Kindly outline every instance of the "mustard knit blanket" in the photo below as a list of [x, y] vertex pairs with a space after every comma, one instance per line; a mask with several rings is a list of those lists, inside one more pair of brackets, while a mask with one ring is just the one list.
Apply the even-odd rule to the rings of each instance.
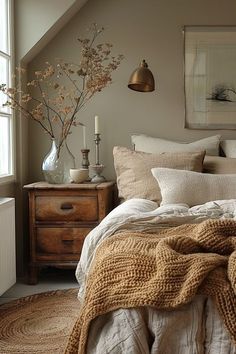
[[166, 230], [156, 234], [151, 234], [128, 232], [119, 233], [106, 240], [98, 247], [94, 261], [91, 267], [87, 282], [85, 298], [80, 315], [73, 328], [65, 353], [69, 354], [86, 353], [86, 343], [90, 324], [93, 319], [98, 316], [119, 308], [127, 308], [143, 306], [152, 306], [158, 309], [174, 309], [191, 301], [196, 294], [204, 294], [213, 298], [220, 314], [233, 340], [236, 344], [236, 222], [232, 220], [226, 220], [208, 220], [196, 225], [184, 225]]

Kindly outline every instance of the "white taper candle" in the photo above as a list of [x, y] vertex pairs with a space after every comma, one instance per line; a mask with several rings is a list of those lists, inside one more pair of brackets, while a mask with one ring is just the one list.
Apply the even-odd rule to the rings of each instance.
[[95, 118], [95, 134], [100, 134], [99, 118], [97, 115], [96, 115]]
[[83, 148], [86, 149], [87, 149], [86, 134], [86, 126], [83, 125]]

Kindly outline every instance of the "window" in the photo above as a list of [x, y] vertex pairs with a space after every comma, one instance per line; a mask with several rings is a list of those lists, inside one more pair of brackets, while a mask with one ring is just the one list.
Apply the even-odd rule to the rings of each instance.
[[[2, 105], [6, 100], [6, 96], [0, 92], [0, 182], [6, 180], [13, 177], [14, 172], [13, 163], [13, 115], [12, 110], [8, 107], [3, 107]], [[12, 57], [13, 53], [12, 48], [12, 21], [11, 17], [12, 9], [12, 0], [0, 0], [0, 83], [4, 83], [8, 86], [12, 86], [11, 77]]]

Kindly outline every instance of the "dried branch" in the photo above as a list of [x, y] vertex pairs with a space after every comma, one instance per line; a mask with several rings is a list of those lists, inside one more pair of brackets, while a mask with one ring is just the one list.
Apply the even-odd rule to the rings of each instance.
[[[123, 55], [112, 56], [111, 51], [112, 45], [109, 43], [96, 44], [97, 39], [104, 29], [98, 29], [97, 25], [93, 23], [90, 38], [78, 39], [81, 46], [81, 59], [80, 64], [58, 60], [54, 66], [48, 62], [43, 70], [36, 71], [34, 79], [27, 83], [27, 87], [31, 89], [30, 93], [26, 92], [22, 92], [20, 88], [9, 88], [4, 84], [0, 84], [0, 89], [7, 97], [7, 101], [5, 105], [22, 112], [23, 115], [37, 122], [51, 138], [56, 138], [56, 131], [60, 128], [58, 145], [59, 149], [71, 131], [72, 126], [79, 125], [78, 121], [79, 117], [78, 113], [81, 109], [96, 93], [101, 91], [112, 82], [111, 77], [112, 72], [118, 68], [123, 58]], [[24, 70], [18, 67], [17, 70], [24, 74]]]

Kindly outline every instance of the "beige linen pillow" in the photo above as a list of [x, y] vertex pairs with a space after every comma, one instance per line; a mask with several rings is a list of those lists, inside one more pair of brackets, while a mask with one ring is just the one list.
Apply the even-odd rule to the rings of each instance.
[[190, 171], [178, 170], [163, 168], [153, 168], [152, 173], [157, 181], [161, 191], [162, 200], [161, 205], [180, 203], [185, 203], [190, 206], [200, 205], [210, 201], [232, 199], [236, 198], [236, 175], [233, 174], [229, 175], [219, 175], [199, 173]]
[[134, 151], [124, 147], [114, 147], [113, 151], [114, 159], [114, 164], [117, 177], [117, 184], [120, 198], [126, 199], [137, 198], [142, 198], [160, 202], [161, 198], [160, 191], [154, 178], [150, 170], [155, 167], [165, 167], [198, 171], [202, 171], [202, 164], [205, 153], [204, 151], [192, 153], [189, 152], [185, 153], [174, 153], [152, 154]]
[[236, 159], [234, 158], [229, 158], [217, 156], [205, 156], [203, 164], [203, 172], [215, 174], [236, 174]]
[[236, 140], [224, 140], [222, 141], [221, 141], [220, 145], [226, 157], [232, 158], [236, 158]]
[[207, 155], [211, 155], [218, 156], [219, 154], [220, 135], [217, 135], [206, 138], [190, 143], [180, 143], [158, 138], [151, 137], [143, 134], [137, 135], [139, 134], [135, 134], [131, 136], [132, 143], [135, 145], [135, 151], [141, 151], [151, 153], [175, 152], [186, 152], [201, 151], [205, 150]]

